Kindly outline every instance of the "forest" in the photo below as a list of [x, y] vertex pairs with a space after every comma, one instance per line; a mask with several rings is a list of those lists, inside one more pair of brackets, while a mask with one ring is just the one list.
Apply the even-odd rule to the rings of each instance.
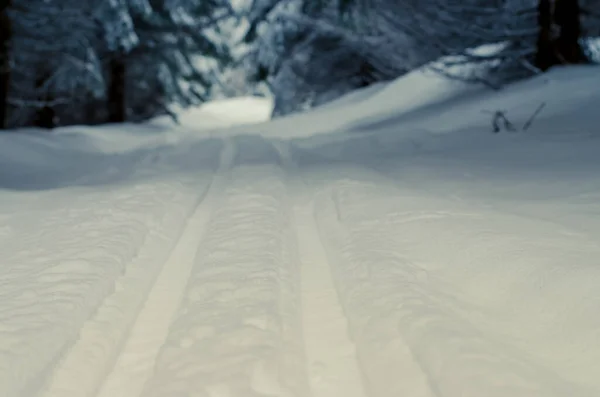
[[279, 0], [0, 0], [0, 129], [11, 129], [34, 126], [49, 129], [64, 125], [139, 122], [166, 113], [176, 118], [178, 109], [194, 106], [215, 98], [245, 95], [268, 95], [274, 98], [273, 116], [281, 116], [323, 104], [357, 88], [393, 79], [425, 65], [450, 78], [481, 84], [497, 90], [507, 83], [546, 71], [554, 66], [595, 62], [597, 58], [597, 39], [600, 35], [600, 0], [590, 0]]

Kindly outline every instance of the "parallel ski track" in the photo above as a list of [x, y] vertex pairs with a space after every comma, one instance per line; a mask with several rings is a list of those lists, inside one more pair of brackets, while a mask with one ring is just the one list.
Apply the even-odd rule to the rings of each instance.
[[329, 263], [323, 247], [312, 211], [312, 205], [307, 208], [296, 208], [294, 221], [297, 232], [301, 270], [301, 283], [303, 326], [309, 381], [313, 397], [343, 396], [348, 397], [366, 397], [355, 346], [350, 337], [347, 319], [341, 306]]
[[[232, 167], [245, 165], [235, 163], [237, 152], [234, 138], [226, 141], [220, 157], [219, 167], [210, 185], [198, 201], [169, 257], [159, 269], [147, 296], [134, 298], [141, 301], [133, 317], [131, 313], [133, 303], [128, 303], [129, 312], [121, 305], [136, 294], [129, 290], [128, 274], [119, 280], [115, 292], [107, 298], [95, 317], [84, 325], [80, 338], [62, 359], [43, 391], [36, 397], [142, 397], [155, 371], [156, 360], [169, 334], [171, 325], [179, 308], [196, 259], [198, 248], [206, 233], [217, 202], [226, 190]], [[339, 300], [336, 281], [323, 244], [314, 214], [314, 202], [304, 195], [302, 200], [290, 199], [290, 226], [295, 234], [301, 288], [295, 295], [301, 303], [298, 314], [303, 331], [294, 336], [303, 346], [304, 375], [310, 389], [306, 397], [367, 397], [355, 344], [351, 339], [348, 319]], [[287, 144], [281, 141], [268, 143], [275, 147], [287, 176], [287, 189], [301, 188], [303, 194], [308, 192]], [[107, 322], [116, 321], [110, 335], [100, 334], [107, 330]], [[267, 388], [272, 392], [277, 388], [272, 385]], [[290, 375], [293, 379], [300, 374]]]
[[[348, 320], [340, 303], [335, 281], [317, 225], [314, 212], [314, 201], [303, 200], [294, 206], [292, 224], [296, 232], [300, 265], [301, 285], [302, 318], [307, 374], [312, 397], [367, 397], [355, 346], [350, 336]], [[309, 187], [302, 181], [289, 147], [281, 141], [274, 144], [288, 173], [297, 178], [290, 178], [305, 189]]]
[[[156, 357], [168, 332], [172, 318], [178, 307], [201, 239], [215, 202], [223, 188], [224, 181], [235, 156], [235, 145], [230, 141], [225, 141], [220, 157], [218, 170], [204, 193], [199, 196], [194, 209], [173, 249], [160, 269], [147, 296], [143, 297], [128, 288], [130, 280], [140, 279], [140, 272], [152, 270], [140, 268], [118, 280], [114, 293], [107, 298], [94, 317], [83, 326], [79, 339], [67, 352], [49, 378], [46, 385], [37, 396], [42, 397], [140, 397], [146, 381], [152, 374]], [[135, 300], [143, 301], [136, 314], [132, 317], [122, 304], [131, 310]], [[111, 322], [110, 335], [100, 334], [107, 330], [107, 322]]]
[[231, 168], [235, 150], [233, 143], [226, 143], [222, 151], [219, 168], [207, 192], [199, 202], [194, 212], [188, 221], [184, 231], [173, 251], [161, 271], [155, 284], [150, 292], [112, 371], [105, 381], [97, 397], [127, 397], [142, 396], [145, 383], [152, 375], [158, 353], [168, 334], [173, 317], [180, 304], [192, 268], [194, 264], [199, 245], [213, 211], [214, 205], [224, 188], [225, 173]]

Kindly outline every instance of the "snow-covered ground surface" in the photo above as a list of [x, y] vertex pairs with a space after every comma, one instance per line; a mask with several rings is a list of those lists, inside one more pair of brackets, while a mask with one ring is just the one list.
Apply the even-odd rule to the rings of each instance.
[[[181, 127], [164, 120], [138, 126], [74, 127], [51, 134], [25, 130], [0, 136], [0, 396], [15, 397], [466, 397], [590, 397], [600, 395], [600, 154], [598, 67], [564, 68], [496, 93], [468, 88], [421, 72], [308, 113], [265, 123], [271, 104], [248, 99], [213, 104], [183, 118]], [[545, 106], [528, 131], [491, 133], [491, 112], [502, 110], [519, 129], [543, 101]]]

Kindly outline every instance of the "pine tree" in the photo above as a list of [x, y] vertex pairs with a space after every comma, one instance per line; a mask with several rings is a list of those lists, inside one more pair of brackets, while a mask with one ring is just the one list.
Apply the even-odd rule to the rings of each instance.
[[256, 82], [265, 81], [275, 98], [273, 116], [283, 115], [323, 103], [355, 88], [363, 86], [375, 80], [369, 73], [376, 72], [367, 56], [367, 48], [339, 17], [338, 3], [301, 0], [279, 1], [266, 0], [261, 2], [255, 2], [249, 16], [250, 24], [246, 40], [252, 43], [253, 48], [250, 53], [249, 58], [254, 70], [253, 76]]
[[150, 4], [144, 0], [110, 0], [100, 12], [99, 21], [102, 30], [104, 42], [104, 58], [107, 58], [105, 77], [107, 109], [107, 121], [113, 123], [125, 122], [127, 118], [126, 83], [126, 75], [127, 67], [125, 59], [128, 53], [132, 51], [139, 43], [139, 37], [136, 32], [131, 13], [136, 11], [145, 14], [150, 14]]
[[[1, 43], [10, 42], [10, 58], [13, 65], [10, 76], [10, 99], [7, 95], [8, 88], [3, 86], [0, 100], [10, 105], [1, 107], [10, 113], [11, 127], [34, 125], [52, 128], [56, 125], [83, 123], [121, 122], [127, 120], [142, 120], [160, 114], [171, 113], [171, 106], [187, 106], [197, 104], [210, 97], [216, 67], [229, 62], [228, 49], [210, 29], [220, 21], [233, 16], [228, 0], [21, 0], [11, 10], [12, 28], [8, 37], [5, 30], [9, 26], [3, 19]], [[2, 83], [8, 81], [8, 69], [2, 68], [0, 75]], [[8, 52], [9, 47], [2, 45], [0, 53]], [[8, 15], [3, 7], [0, 14], [4, 18]]]
[[218, 21], [231, 17], [232, 11], [227, 2], [218, 0], [197, 2], [189, 0], [150, 1], [151, 13], [132, 12], [132, 19], [139, 42], [133, 50], [124, 57], [127, 67], [127, 96], [133, 119], [142, 119], [158, 113], [172, 113], [170, 105], [184, 107], [198, 104], [209, 98], [212, 83], [210, 65], [228, 63], [230, 59], [227, 47], [220, 45], [218, 38], [211, 37], [207, 31], [215, 26]]
[[98, 28], [92, 16], [98, 0], [54, 0], [50, 2], [42, 0], [22, 0], [13, 4], [10, 15], [12, 23], [11, 48], [11, 63], [9, 110], [11, 127], [29, 125], [52, 126], [56, 123], [68, 123], [70, 118], [77, 119], [82, 113], [76, 109], [93, 92], [98, 93], [102, 87], [101, 65], [98, 56]]

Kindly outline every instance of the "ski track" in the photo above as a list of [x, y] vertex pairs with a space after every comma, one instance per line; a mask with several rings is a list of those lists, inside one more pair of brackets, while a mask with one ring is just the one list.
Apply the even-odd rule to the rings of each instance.
[[[105, 299], [113, 293], [115, 280], [126, 272], [128, 263], [148, 258], [150, 265], [161, 258], [162, 252], [152, 251], [151, 246], [164, 247], [166, 242], [162, 228], [171, 229], [186, 218], [185, 211], [178, 210], [188, 205], [186, 191], [191, 183], [184, 177], [166, 181], [136, 181], [135, 185], [109, 186], [105, 189], [82, 189], [66, 200], [63, 189], [53, 189], [28, 192], [10, 191], [3, 192], [0, 219], [10, 224], [0, 242], [0, 256], [4, 270], [0, 278], [0, 395], [26, 397], [40, 394], [52, 374], [81, 335], [79, 331], [84, 323], [91, 318]], [[119, 163], [127, 177], [132, 169], [160, 165], [146, 157], [137, 157]], [[99, 167], [87, 181], [101, 184], [114, 169]], [[28, 200], [33, 207], [27, 211], [13, 211], [10, 207]], [[201, 188], [205, 180], [196, 178], [193, 183], [197, 190]], [[210, 156], [197, 156], [197, 164], [211, 160]]]
[[366, 397], [354, 344], [351, 340], [347, 319], [338, 299], [338, 295], [324, 248], [320, 240], [312, 205], [295, 209], [295, 229], [298, 235], [299, 253], [301, 264], [301, 271], [303, 330], [307, 361], [307, 369], [312, 396], [317, 397], [341, 396], [348, 397]]
[[304, 370], [297, 262], [294, 254], [295, 240], [290, 226], [291, 210], [286, 184], [286, 175], [279, 164], [280, 160], [274, 147], [260, 137], [240, 137], [234, 139], [237, 149], [228, 182], [208, 223], [206, 235], [202, 240], [183, 299], [166, 341], [158, 355], [154, 375], [143, 391], [143, 397], [185, 396], [190, 395], [217, 397], [285, 397], [307, 396], [308, 387]]
[[129, 397], [140, 396], [145, 384], [152, 375], [157, 355], [168, 334], [170, 325], [183, 297], [183, 293], [194, 262], [200, 241], [203, 236], [215, 203], [224, 187], [224, 173], [229, 172], [235, 148], [226, 142], [222, 151], [219, 169], [206, 193], [201, 198], [183, 233], [174, 249], [164, 265], [134, 324], [127, 340], [111, 372], [104, 382], [97, 397]]
[[[470, 223], [469, 232], [479, 237], [482, 252], [498, 250], [503, 256], [505, 247], [489, 237], [487, 231], [491, 227], [498, 231], [497, 240], [511, 233], [515, 224], [527, 229], [529, 221], [517, 219], [505, 220], [506, 214], [470, 208], [447, 200], [409, 198], [411, 192], [392, 187], [377, 186], [367, 174], [363, 180], [354, 173], [354, 178], [333, 177], [328, 188], [317, 197], [318, 225], [331, 258], [333, 271], [339, 286], [342, 304], [349, 309], [350, 327], [356, 337], [358, 356], [363, 367], [369, 390], [373, 396], [405, 395], [410, 396], [445, 396], [466, 395], [542, 397], [571, 395], [590, 396], [594, 393], [563, 378], [539, 361], [534, 360], [502, 336], [493, 321], [498, 314], [482, 312], [475, 300], [464, 299], [464, 291], [453, 291], [451, 281], [477, 275], [478, 263], [466, 255], [462, 260], [467, 263], [456, 263], [454, 271], [439, 279], [440, 268], [447, 272], [456, 258], [447, 257], [442, 268], [435, 262], [410, 260], [420, 248], [419, 244], [431, 245], [433, 241], [448, 241], [463, 245], [466, 236], [459, 234], [448, 237], [459, 224]], [[496, 283], [513, 283], [514, 298], [503, 298], [498, 302], [503, 305], [517, 299], [518, 284], [511, 279], [522, 264], [509, 262], [497, 270]], [[418, 223], [439, 224], [427, 234], [412, 226]], [[369, 218], [363, 216], [362, 205], [377, 206], [380, 216], [368, 211]], [[481, 287], [481, 297], [504, 291]], [[550, 299], [553, 295], [551, 290], [544, 290], [544, 299]], [[531, 325], [531, 321], [524, 316], [519, 323]], [[475, 282], [471, 292], [480, 288]], [[514, 312], [520, 303], [515, 302]], [[524, 282], [518, 276], [515, 281]]]
[[[138, 251], [116, 279], [114, 291], [106, 293], [96, 313], [82, 321], [84, 313], [63, 328], [80, 329], [78, 339], [67, 339], [39, 364], [40, 385], [21, 387], [27, 379], [8, 390], [18, 397], [384, 397], [498, 396], [531, 397], [587, 396], [591, 395], [524, 352], [527, 346], [510, 341], [511, 329], [501, 331], [502, 313], [530, 327], [531, 335], [544, 330], [526, 318], [537, 310], [535, 298], [528, 301], [528, 310], [521, 310], [518, 302], [520, 257], [528, 251], [519, 252], [496, 271], [494, 281], [510, 287], [515, 297], [501, 295], [506, 291], [474, 282], [468, 291], [452, 289], [464, 278], [478, 279], [477, 255], [510, 255], [507, 249], [517, 242], [511, 235], [514, 224], [539, 233], [539, 221], [511, 216], [508, 212], [425, 194], [362, 165], [335, 164], [304, 169], [311, 156], [289, 142], [248, 135], [223, 139], [216, 169], [179, 180], [171, 197], [149, 207], [163, 216], [146, 226], [141, 219], [136, 228], [148, 229]], [[443, 252], [446, 244], [464, 244], [466, 253], [458, 258], [429, 256], [428, 247], [434, 243]], [[142, 203], [151, 185], [122, 197], [130, 201], [121, 211]], [[565, 230], [543, 232], [537, 240], [551, 248]], [[549, 288], [540, 292], [540, 300], [556, 299]], [[144, 164], [133, 164], [127, 172], [144, 172]], [[528, 265], [531, 272], [544, 271], [544, 263]], [[155, 167], [168, 160], [158, 157], [147, 160]], [[486, 306], [497, 312], [484, 312], [478, 302], [487, 298]], [[597, 253], [595, 244], [578, 246]], [[60, 218], [64, 211], [59, 208], [53, 217]], [[592, 334], [581, 334], [591, 343]], [[593, 364], [593, 353], [585, 358]], [[31, 269], [23, 267], [24, 278]]]
[[342, 396], [349, 397], [366, 397], [366, 392], [355, 346], [352, 340], [348, 320], [340, 303], [337, 289], [325, 248], [321, 240], [315, 216], [314, 198], [306, 194], [311, 191], [310, 185], [302, 178], [293, 155], [292, 145], [279, 141], [274, 144], [293, 183], [289, 188], [294, 191], [295, 203], [293, 217], [293, 228], [296, 234], [297, 244], [297, 254], [300, 264], [303, 339], [306, 359], [306, 369], [312, 397]]
[[[163, 220], [150, 228], [138, 253], [123, 271], [121, 277], [116, 280], [112, 294], [108, 295], [91, 319], [84, 324], [75, 343], [66, 349], [36, 396], [45, 397], [77, 397], [96, 396], [108, 375], [108, 382], [105, 386], [118, 395], [128, 395], [129, 390], [138, 388], [148, 370], [148, 362], [168, 323], [155, 323], [155, 315], [168, 321], [169, 312], [177, 302], [179, 290], [169, 291], [175, 282], [185, 282], [186, 267], [192, 244], [188, 231], [195, 226], [201, 228], [205, 211], [203, 201], [211, 197], [218, 174], [205, 182], [206, 175], [202, 173], [188, 181], [182, 181], [180, 188], [184, 194], [175, 193], [169, 207], [171, 212], [163, 216]], [[137, 362], [126, 370], [132, 377], [125, 381], [113, 372], [115, 364], [120, 367]], [[221, 155], [221, 169], [231, 153], [226, 144]], [[180, 239], [174, 239], [166, 230], [180, 233]], [[134, 350], [141, 347], [145, 349], [141, 356]], [[142, 332], [144, 327], [154, 330], [149, 333]], [[144, 335], [142, 339], [134, 340], [139, 335]]]

